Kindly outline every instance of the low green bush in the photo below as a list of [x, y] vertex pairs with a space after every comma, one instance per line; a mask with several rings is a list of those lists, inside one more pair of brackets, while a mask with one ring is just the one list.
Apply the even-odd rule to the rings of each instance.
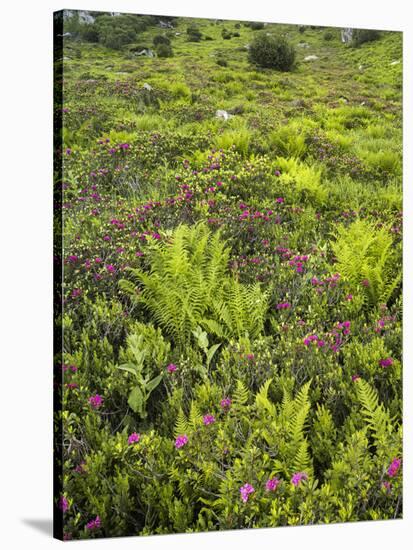
[[294, 48], [284, 37], [272, 35], [269, 36], [263, 33], [255, 37], [249, 48], [249, 58], [250, 62], [259, 66], [266, 68], [270, 68], [282, 71], [289, 71], [293, 68], [295, 60], [295, 52]]

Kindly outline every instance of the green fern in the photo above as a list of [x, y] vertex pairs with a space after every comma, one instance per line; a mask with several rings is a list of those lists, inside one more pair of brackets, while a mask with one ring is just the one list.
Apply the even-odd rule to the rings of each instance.
[[366, 421], [368, 428], [372, 435], [377, 446], [384, 446], [388, 437], [392, 431], [392, 426], [389, 413], [379, 401], [377, 392], [363, 379], [359, 379], [357, 382], [357, 395], [362, 407], [362, 413]]
[[149, 272], [138, 269], [130, 269], [131, 278], [135, 284], [128, 280], [119, 281], [120, 288], [130, 296], [132, 300], [143, 305], [151, 314], [153, 318], [174, 340], [179, 347], [183, 348], [189, 344], [195, 330], [198, 325], [220, 338], [239, 338], [247, 333], [254, 337], [258, 336], [262, 330], [268, 305], [268, 294], [262, 291], [259, 285], [243, 285], [234, 280], [228, 272], [229, 249], [217, 231], [214, 235], [205, 224], [200, 223], [192, 227], [181, 225], [174, 232], [170, 242], [156, 245], [151, 255], [151, 268]]
[[375, 306], [381, 303], [387, 303], [393, 295], [401, 281], [401, 273], [394, 271], [398, 252], [394, 248], [393, 238], [386, 227], [377, 228], [366, 220], [357, 220], [348, 227], [343, 225], [338, 228], [336, 235], [336, 241], [332, 243], [332, 248], [337, 260], [337, 269], [346, 280], [363, 294], [366, 304], [371, 307]]
[[189, 428], [188, 422], [184, 413], [180, 408], [175, 424], [174, 435], [176, 438], [180, 435], [186, 434], [188, 432]]
[[249, 396], [249, 391], [241, 380], [237, 380], [236, 390], [235, 391], [233, 397], [233, 401], [234, 405], [243, 407], [248, 402]]

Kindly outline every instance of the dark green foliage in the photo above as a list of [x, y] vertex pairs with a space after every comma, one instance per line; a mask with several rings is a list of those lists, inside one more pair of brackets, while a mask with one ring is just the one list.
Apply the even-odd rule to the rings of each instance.
[[265, 26], [263, 22], [249, 22], [244, 24], [253, 30], [255, 31], [258, 30], [262, 30], [264, 27]]
[[188, 26], [186, 31], [187, 35], [187, 40], [190, 42], [200, 42], [202, 37], [202, 33], [196, 25], [192, 25]]
[[381, 35], [380, 31], [371, 29], [354, 29], [351, 42], [351, 45], [357, 47], [364, 43], [369, 42], [375, 41], [379, 39]]
[[153, 41], [154, 46], [159, 46], [157, 45], [163, 44], [169, 46], [170, 46], [171, 42], [169, 38], [165, 35], [161, 35], [159, 34], [154, 36]]
[[95, 24], [84, 24], [79, 27], [79, 35], [80, 39], [85, 41], [88, 42], [95, 43], [99, 42], [99, 37], [98, 26]]
[[162, 43], [156, 47], [156, 52], [158, 56], [159, 57], [164, 58], [173, 56], [173, 52], [172, 48], [170, 44]]
[[255, 37], [249, 48], [249, 58], [250, 62], [265, 68], [270, 68], [282, 71], [289, 71], [293, 68], [295, 59], [295, 51], [293, 46], [282, 36], [267, 35], [263, 33]]
[[106, 16], [102, 16], [97, 19], [95, 24], [99, 38], [99, 42], [105, 46], [114, 49], [120, 49], [124, 46], [137, 40], [138, 34], [145, 26], [136, 16], [128, 15], [123, 15], [116, 17]]
[[221, 33], [222, 37], [224, 40], [228, 40], [232, 38], [233, 34], [225, 28], [223, 28]]
[[227, 67], [228, 65], [228, 63], [226, 59], [222, 58], [218, 58], [216, 62], [217, 64], [218, 65], [223, 67]]
[[325, 31], [323, 35], [323, 39], [326, 41], [330, 41], [334, 39], [335, 36], [333, 32], [328, 30], [326, 31]]
[[305, 31], [307, 27], [305, 26], [300, 25], [298, 29], [300, 34], [303, 34]]

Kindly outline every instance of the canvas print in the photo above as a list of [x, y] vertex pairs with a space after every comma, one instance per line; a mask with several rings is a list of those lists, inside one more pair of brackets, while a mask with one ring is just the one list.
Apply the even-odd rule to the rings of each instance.
[[54, 14], [55, 173], [54, 190], [55, 345], [54, 386], [54, 530], [56, 538], [70, 540], [393, 519], [402, 518], [402, 33], [367, 29], [65, 10]]

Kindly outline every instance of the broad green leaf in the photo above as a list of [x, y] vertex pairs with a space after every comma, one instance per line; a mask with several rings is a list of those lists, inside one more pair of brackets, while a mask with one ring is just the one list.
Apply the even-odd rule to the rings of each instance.
[[136, 413], [142, 414], [143, 408], [143, 401], [144, 403], [143, 395], [141, 390], [137, 385], [131, 392], [129, 396], [128, 403], [132, 410]]
[[161, 381], [163, 377], [163, 374], [160, 374], [147, 383], [145, 388], [146, 390], [147, 395], [146, 398], [148, 398], [151, 392], [158, 386]]

